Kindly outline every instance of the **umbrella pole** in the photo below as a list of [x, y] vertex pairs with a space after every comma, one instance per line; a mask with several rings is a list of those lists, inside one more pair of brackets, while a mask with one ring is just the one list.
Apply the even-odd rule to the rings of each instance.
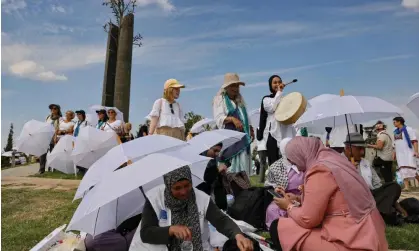
[[355, 163], [352, 151], [351, 139], [350, 138], [349, 127], [347, 118], [347, 114], [345, 114], [345, 118], [347, 130], [349, 143], [350, 151], [350, 156], [352, 164], [356, 164]]

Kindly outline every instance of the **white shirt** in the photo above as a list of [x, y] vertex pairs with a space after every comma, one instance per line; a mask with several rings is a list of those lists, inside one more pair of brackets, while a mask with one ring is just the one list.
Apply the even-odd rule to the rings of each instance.
[[269, 132], [273, 138], [277, 140], [278, 147], [280, 142], [283, 138], [289, 137], [292, 138], [296, 136], [296, 132], [295, 128], [291, 125], [287, 125], [281, 124], [275, 118], [275, 111], [280, 102], [280, 101], [282, 97], [282, 92], [278, 91], [275, 96], [274, 98], [266, 97], [263, 100], [263, 106], [265, 110], [268, 114], [266, 127], [268, 128]]
[[[62, 131], [66, 131], [68, 132], [72, 127], [74, 130], [74, 125], [75, 125], [73, 121], [65, 122], [63, 119], [61, 122], [60, 120], [59, 126], [59, 130]], [[61, 138], [62, 137], [66, 135], [57, 135], [58, 138]]]
[[103, 127], [103, 131], [110, 132], [114, 132], [118, 134], [122, 132], [123, 130], [122, 125], [123, 127], [123, 124], [121, 120], [114, 120], [116, 121], [112, 122], [107, 121]]
[[[394, 144], [396, 153], [397, 163], [399, 167], [416, 167], [416, 160], [414, 156], [413, 157], [414, 151], [414, 147], [412, 142], [412, 148], [409, 148], [407, 141], [403, 132], [399, 133], [401, 134], [394, 135]], [[410, 127], [406, 127], [407, 131], [409, 135], [411, 141], [416, 140], [417, 140], [416, 134], [414, 130]]]
[[267, 140], [269, 133], [269, 128], [270, 127], [266, 126], [264, 131], [263, 133], [263, 137], [261, 141], [257, 140], [257, 151], [263, 151], [267, 150], [266, 143], [267, 145]]
[[164, 127], [164, 126], [174, 128], [184, 128], [185, 121], [183, 113], [179, 103], [176, 102], [172, 104], [172, 108], [170, 107], [171, 105], [166, 99], [162, 98], [155, 101], [152, 110], [149, 115], [151, 117], [158, 117], [159, 119], [157, 124], [157, 128]]
[[[51, 119], [51, 115], [49, 115], [46, 120], [46, 122], [52, 124], [54, 127], [54, 122], [54, 121], [56, 121]], [[60, 123], [64, 121], [65, 120], [61, 117], [59, 118], [58, 119], [58, 127]]]

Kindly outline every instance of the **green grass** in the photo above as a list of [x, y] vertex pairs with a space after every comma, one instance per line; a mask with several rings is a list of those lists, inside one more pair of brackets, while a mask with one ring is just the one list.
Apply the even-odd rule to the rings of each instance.
[[77, 178], [74, 174], [65, 174], [61, 172], [55, 170], [52, 172], [46, 172], [42, 174], [37, 174], [30, 176], [33, 177], [43, 178], [60, 179], [66, 179], [81, 180], [83, 177], [83, 175], [79, 174], [77, 174]]
[[1, 250], [16, 251], [29, 250], [51, 232], [56, 228], [64, 224], [68, 224], [78, 204], [77, 202], [73, 203], [74, 191], [37, 190], [29, 189], [9, 189], [2, 186], [1, 197], [2, 208], [1, 223]]

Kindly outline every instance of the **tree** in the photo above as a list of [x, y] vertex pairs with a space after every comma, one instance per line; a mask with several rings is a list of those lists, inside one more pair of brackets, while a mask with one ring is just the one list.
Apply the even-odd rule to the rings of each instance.
[[14, 133], [13, 128], [13, 123], [11, 123], [9, 132], [8, 136], [7, 143], [4, 149], [5, 152], [12, 151], [13, 149], [13, 137]]
[[186, 113], [184, 117], [186, 121], [185, 126], [185, 131], [186, 135], [187, 135], [194, 124], [203, 119], [203, 116], [196, 114], [195, 113], [191, 111], [191, 112]]

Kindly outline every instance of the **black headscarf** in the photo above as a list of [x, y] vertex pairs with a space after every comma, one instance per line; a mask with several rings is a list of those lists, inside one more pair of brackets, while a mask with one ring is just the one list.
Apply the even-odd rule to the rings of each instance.
[[256, 137], [259, 141], [263, 139], [263, 134], [266, 127], [266, 124], [268, 115], [264, 108], [263, 101], [266, 97], [270, 97], [271, 98], [275, 97], [276, 93], [273, 89], [272, 86], [272, 82], [275, 77], [277, 77], [281, 80], [282, 80], [280, 76], [276, 75], [272, 75], [269, 79], [269, 87], [271, 94], [269, 95], [267, 95], [262, 98], [260, 112], [260, 117], [259, 126], [257, 130], [257, 134]]

